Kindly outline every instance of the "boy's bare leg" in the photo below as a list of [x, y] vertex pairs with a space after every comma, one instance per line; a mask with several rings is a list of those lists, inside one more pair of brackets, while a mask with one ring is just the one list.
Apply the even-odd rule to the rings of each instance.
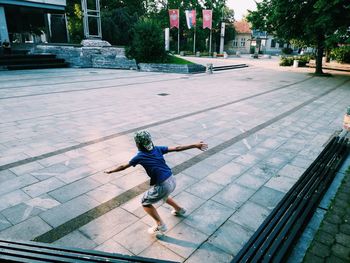
[[149, 205], [147, 206], [143, 206], [143, 208], [147, 214], [148, 214], [156, 221], [157, 225], [161, 225], [164, 224], [158, 213], [156, 209], [153, 205]]
[[175, 202], [175, 200], [170, 197], [168, 197], [166, 201], [166, 203], [173, 207], [176, 211], [178, 211], [182, 208]]

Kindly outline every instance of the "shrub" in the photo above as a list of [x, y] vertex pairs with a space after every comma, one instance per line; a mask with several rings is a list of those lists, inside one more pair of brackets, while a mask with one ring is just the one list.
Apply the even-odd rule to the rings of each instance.
[[307, 62], [308, 64], [312, 56], [306, 55], [300, 55], [302, 56], [297, 56], [281, 57], [280, 66], [292, 66], [294, 60], [298, 60], [299, 62], [299, 66], [302, 67], [306, 66]]
[[163, 32], [161, 26], [156, 22], [152, 20], [146, 19], [144, 20], [140, 20], [136, 23], [132, 29], [132, 41], [130, 47], [127, 48], [126, 51], [127, 56], [133, 58], [138, 62], [161, 62], [165, 61], [166, 57], [166, 53], [164, 47], [164, 43]]
[[342, 63], [350, 63], [350, 46], [342, 46], [337, 48], [336, 48], [331, 51], [331, 57], [337, 61], [337, 62]]
[[279, 64], [281, 66], [292, 66], [293, 64], [293, 62], [294, 58], [292, 57], [281, 57], [281, 60]]
[[194, 51], [184, 51], [184, 56], [193, 56], [196, 55], [192, 52]]
[[288, 47], [284, 47], [286, 48], [282, 48], [282, 53], [285, 54], [292, 54], [293, 51], [294, 50]]
[[226, 53], [229, 55], [235, 55], [236, 53], [236, 51], [231, 49], [227, 49], [229, 50], [226, 50]]
[[212, 54], [206, 51], [207, 52], [201, 52], [201, 56], [206, 56], [204, 57], [208, 56], [212, 56]]
[[294, 58], [295, 60], [299, 60], [299, 66], [301, 67], [305, 67], [308, 62], [309, 64], [309, 62], [311, 58], [311, 56], [307, 55], [303, 55], [299, 56], [295, 56]]

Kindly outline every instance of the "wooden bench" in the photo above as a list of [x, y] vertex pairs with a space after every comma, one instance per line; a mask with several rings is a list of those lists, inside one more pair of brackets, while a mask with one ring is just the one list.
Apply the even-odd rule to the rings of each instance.
[[173, 261], [169, 261], [147, 258], [110, 253], [92, 250], [70, 248], [49, 244], [27, 241], [29, 242], [24, 242], [4, 240], [0, 240], [0, 262], [28, 262], [26, 263], [68, 262], [76, 263], [83, 262], [102, 262], [135, 263], [135, 262], [142, 263], [174, 263]]
[[349, 153], [349, 144], [348, 139], [344, 138], [334, 137], [316, 159], [304, 173], [278, 204], [232, 261], [231, 263], [254, 262], [285, 262], [293, 248], [296, 241], [313, 215], [322, 197], [327, 190], [344, 160], [345, 160]]

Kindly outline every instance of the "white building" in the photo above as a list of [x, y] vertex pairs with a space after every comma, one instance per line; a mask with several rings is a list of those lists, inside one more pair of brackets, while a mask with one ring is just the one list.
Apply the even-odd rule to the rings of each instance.
[[256, 30], [252, 30], [249, 22], [245, 20], [235, 21], [234, 25], [236, 32], [235, 39], [228, 42], [225, 46], [225, 50], [233, 53], [240, 52], [241, 54], [258, 53], [276, 55], [282, 53], [282, 48], [287, 47], [287, 43], [284, 43], [278, 40], [272, 35], [266, 34], [266, 32], [261, 32]]
[[227, 50], [233, 53], [239, 52], [243, 54], [248, 54], [250, 51], [251, 39], [252, 35], [252, 31], [249, 24], [246, 20], [241, 20], [243, 21], [235, 21], [234, 24], [235, 29], [236, 33], [235, 37], [236, 38], [231, 41], [227, 41], [229, 42], [225, 45], [225, 50]]

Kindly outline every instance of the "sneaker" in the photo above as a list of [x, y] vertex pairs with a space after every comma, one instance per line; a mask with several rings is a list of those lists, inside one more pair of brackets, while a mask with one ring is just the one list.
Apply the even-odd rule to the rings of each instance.
[[164, 232], [167, 231], [167, 226], [164, 224], [160, 225], [156, 225], [148, 229], [148, 233], [151, 234], [159, 235], [163, 235]]
[[181, 209], [177, 211], [174, 209], [171, 211], [171, 214], [175, 216], [184, 216], [186, 214], [186, 210], [183, 208], [181, 208]]

